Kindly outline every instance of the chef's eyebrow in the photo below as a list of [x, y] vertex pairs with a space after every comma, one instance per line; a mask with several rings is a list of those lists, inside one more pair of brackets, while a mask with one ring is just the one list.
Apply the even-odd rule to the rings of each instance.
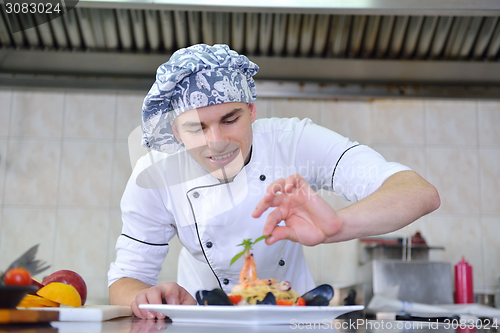
[[[237, 108], [235, 109], [234, 109], [228, 113], [221, 117], [220, 121], [223, 121], [236, 115], [237, 114], [242, 112], [244, 110], [241, 108]], [[181, 124], [182, 127], [197, 127], [205, 125], [202, 123], [204, 122], [198, 122], [186, 121]]]
[[220, 120], [223, 121], [237, 114], [242, 112], [244, 110], [241, 108], [237, 108], [232, 111], [223, 116], [222, 116]]
[[193, 122], [187, 121], [183, 123], [180, 125], [183, 127], [198, 127], [203, 124], [199, 122]]

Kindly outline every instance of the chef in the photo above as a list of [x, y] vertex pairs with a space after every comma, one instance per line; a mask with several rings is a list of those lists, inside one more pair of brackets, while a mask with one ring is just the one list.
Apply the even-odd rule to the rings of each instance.
[[[151, 150], [136, 163], [121, 202], [123, 228], [116, 245], [117, 256], [108, 273], [111, 304], [130, 305], [135, 315], [142, 318], [164, 318], [162, 314], [139, 309], [137, 305], [146, 303], [197, 304], [193, 297], [197, 290], [220, 288], [228, 293], [238, 281], [243, 259], [230, 266], [231, 258], [243, 249], [237, 246], [245, 239], [256, 239], [264, 234], [270, 237], [252, 247], [259, 277], [289, 281], [299, 295], [315, 286], [302, 251], [302, 245], [312, 246], [390, 232], [401, 228], [439, 207], [439, 197], [434, 187], [406, 166], [388, 161], [369, 147], [354, 142], [307, 119], [257, 119], [256, 90], [253, 78], [259, 66], [226, 46], [199, 44], [176, 51], [167, 62], [158, 68], [155, 82], [145, 98], [143, 106], [143, 146]], [[169, 249], [168, 242], [177, 235], [183, 247], [179, 256], [178, 280], [157, 285], [158, 275]], [[315, 193], [321, 189], [330, 190], [354, 204], [336, 212]]]

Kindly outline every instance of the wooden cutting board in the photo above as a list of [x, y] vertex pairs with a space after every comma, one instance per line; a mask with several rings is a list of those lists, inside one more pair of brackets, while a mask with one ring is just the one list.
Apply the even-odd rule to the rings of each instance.
[[47, 311], [29, 310], [7, 309], [0, 309], [0, 324], [17, 323], [40, 323], [54, 321], [59, 321], [59, 311]]
[[79, 322], [83, 321], [88, 322], [95, 321], [99, 322], [119, 317], [128, 316], [132, 316], [132, 311], [130, 307], [124, 306], [100, 305], [88, 305], [78, 308], [69, 307], [51, 308], [12, 309], [0, 309], [0, 324], [11, 323], [38, 323], [56, 321], [75, 322]]

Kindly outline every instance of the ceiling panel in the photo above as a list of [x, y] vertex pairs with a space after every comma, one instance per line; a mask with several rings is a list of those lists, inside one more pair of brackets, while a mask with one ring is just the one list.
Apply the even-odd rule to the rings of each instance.
[[[115, 2], [80, 1], [77, 7], [61, 17], [51, 21], [17, 33], [10, 32], [8, 18], [2, 13], [0, 17], [0, 73], [50, 74], [64, 56], [67, 70], [53, 74], [106, 75], [97, 63], [72, 61], [77, 54], [115, 56], [122, 62], [135, 58], [135, 63], [120, 63], [120, 67], [136, 66], [138, 61], [149, 62], [161, 55], [165, 61], [176, 49], [196, 43], [227, 43], [232, 48], [251, 57], [278, 60], [271, 76], [275, 79], [315, 81], [315, 66], [311, 66], [311, 75], [290, 75], [290, 70], [302, 72], [285, 66], [279, 60], [294, 58], [301, 64], [319, 63], [328, 66], [328, 60], [365, 61], [401, 61], [406, 64], [414, 61], [430, 68], [440, 62], [456, 61], [463, 75], [455, 78], [457, 84], [481, 83], [471, 73], [471, 65], [477, 63], [498, 65], [500, 58], [500, 4], [483, 0], [470, 7], [466, 1], [443, 2], [432, 6], [401, 0], [398, 6], [391, 0], [378, 0], [369, 2], [351, 1], [352, 7], [341, 7], [339, 1], [313, 1], [308, 8], [300, 1], [295, 1], [296, 7], [265, 7], [264, 2], [258, 1], [245, 11], [240, 7], [219, 1], [219, 6], [207, 6], [192, 0], [189, 5], [171, 4], [167, 1], [140, 3], [119, 1]], [[399, 84], [420, 82], [418, 77], [404, 76], [389, 79], [387, 75], [379, 81]], [[43, 20], [41, 16], [24, 15], [10, 18], [24, 26]], [[332, 76], [331, 81], [364, 82], [363, 73], [355, 72], [351, 78]], [[443, 67], [430, 82], [447, 83], [441, 78], [453, 76]], [[29, 65], [46, 52], [45, 62], [34, 67]], [[365, 72], [366, 80], [371, 79], [376, 71], [366, 67]], [[500, 74], [497, 81], [485, 80], [484, 85], [500, 85]], [[152, 73], [138, 72], [135, 77], [147, 77]], [[329, 81], [318, 72], [317, 81]], [[15, 60], [16, 52], [24, 52]]]

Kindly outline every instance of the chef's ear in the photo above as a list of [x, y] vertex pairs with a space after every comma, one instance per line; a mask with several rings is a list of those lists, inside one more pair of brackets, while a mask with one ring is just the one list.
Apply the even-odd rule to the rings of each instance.
[[173, 133], [176, 139], [181, 143], [182, 143], [182, 140], [177, 128], [176, 120], [174, 120], [173, 124], [172, 122], [172, 127]]
[[250, 112], [251, 123], [253, 123], [256, 119], [256, 114], [257, 112], [256, 107], [254, 103], [248, 103], [248, 105]]

